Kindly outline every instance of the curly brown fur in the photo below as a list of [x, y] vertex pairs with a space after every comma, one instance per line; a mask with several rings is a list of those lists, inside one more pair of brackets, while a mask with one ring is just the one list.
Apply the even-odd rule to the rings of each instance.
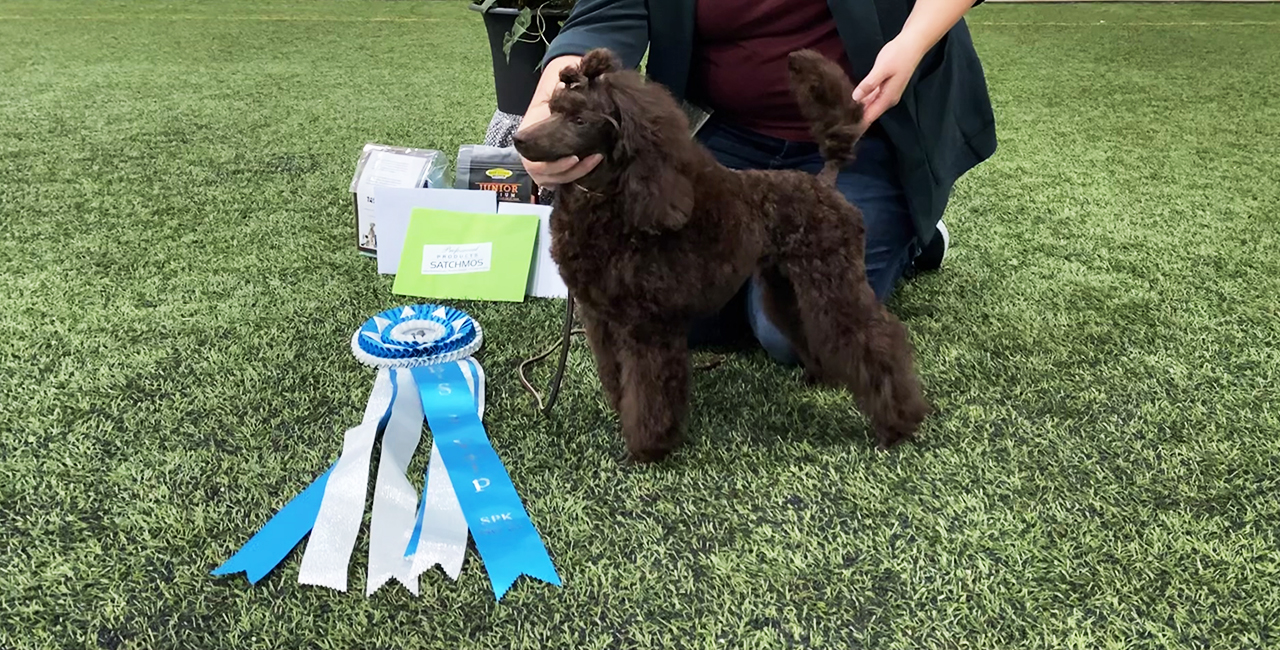
[[811, 380], [848, 388], [872, 424], [879, 447], [891, 447], [913, 435], [929, 410], [913, 367], [912, 351], [905, 327], [879, 303], [867, 281], [864, 265], [864, 233], [861, 213], [833, 186], [837, 171], [851, 160], [861, 132], [862, 106], [852, 101], [852, 85], [836, 65], [811, 50], [792, 53], [789, 63], [793, 90], [828, 163], [818, 176], [796, 171], [732, 171], [717, 163], [708, 151], [690, 138], [685, 115], [667, 90], [624, 68], [608, 50], [594, 50], [560, 76], [565, 85], [550, 100], [551, 117], [516, 134], [516, 147], [526, 159], [543, 161], [602, 153], [605, 160], [579, 182], [560, 187], [551, 220], [552, 254], [579, 307], [609, 405], [620, 413], [626, 449], [638, 461], [658, 461], [679, 445], [688, 404], [689, 374], [688, 328], [694, 320], [717, 312], [753, 274], [764, 283], [767, 312], [793, 343]]

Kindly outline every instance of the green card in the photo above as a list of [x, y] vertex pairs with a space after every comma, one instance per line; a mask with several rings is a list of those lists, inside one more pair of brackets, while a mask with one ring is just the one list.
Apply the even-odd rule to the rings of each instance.
[[538, 215], [525, 215], [458, 212], [415, 207], [411, 213], [398, 268], [392, 291], [396, 294], [430, 298], [521, 302], [525, 297], [539, 224]]

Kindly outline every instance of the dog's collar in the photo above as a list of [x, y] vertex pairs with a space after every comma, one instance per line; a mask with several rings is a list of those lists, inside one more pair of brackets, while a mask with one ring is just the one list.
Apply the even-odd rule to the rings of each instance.
[[589, 196], [604, 196], [601, 192], [596, 191], [587, 189], [575, 181], [572, 186], [578, 190]]

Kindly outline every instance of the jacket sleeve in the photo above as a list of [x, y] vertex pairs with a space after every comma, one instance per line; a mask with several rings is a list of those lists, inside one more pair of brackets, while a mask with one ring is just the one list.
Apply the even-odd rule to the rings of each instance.
[[633, 68], [638, 67], [647, 49], [649, 32], [647, 0], [578, 0], [559, 33], [551, 42], [543, 59], [542, 65], [562, 55], [581, 55], [592, 49], [603, 47], [612, 50], [622, 61], [625, 66]]

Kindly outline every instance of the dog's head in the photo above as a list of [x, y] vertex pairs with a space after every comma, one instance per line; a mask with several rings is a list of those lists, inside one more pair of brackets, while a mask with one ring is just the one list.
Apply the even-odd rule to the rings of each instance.
[[692, 186], [680, 161], [691, 145], [686, 115], [663, 86], [645, 80], [638, 71], [623, 68], [616, 56], [606, 48], [587, 52], [578, 64], [560, 71], [562, 86], [555, 91], [549, 101], [550, 117], [517, 132], [514, 147], [527, 161], [548, 162], [571, 156], [582, 158], [599, 153], [603, 159], [590, 176], [589, 184], [603, 186], [616, 182], [621, 195], [617, 200], [637, 202], [628, 218], [634, 226], [648, 230], [679, 227], [688, 218], [693, 202]]
[[560, 73], [560, 80], [563, 85], [553, 93], [548, 103], [550, 118], [517, 132], [514, 141], [516, 149], [525, 159], [535, 162], [548, 162], [572, 156], [583, 158], [595, 154], [603, 154], [608, 159], [621, 135], [621, 111], [610, 89], [622, 81], [615, 80], [613, 73], [620, 72], [620, 64], [608, 50], [595, 50], [586, 54], [578, 65], [565, 68]]

